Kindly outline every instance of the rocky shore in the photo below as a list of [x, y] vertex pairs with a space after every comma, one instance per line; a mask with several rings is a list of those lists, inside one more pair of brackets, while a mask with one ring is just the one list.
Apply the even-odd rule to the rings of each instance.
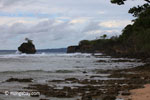
[[[5, 81], [10, 83], [15, 81], [16, 82], [22, 82], [26, 83], [27, 82], [29, 83], [27, 87], [25, 87], [23, 88], [29, 91], [37, 91], [41, 93], [41, 95], [34, 95], [33, 97], [39, 97], [39, 100], [51, 100], [48, 98], [52, 97], [59, 98], [77, 98], [74, 100], [116, 100], [116, 98], [120, 98], [122, 96], [127, 96], [131, 95], [131, 94], [130, 90], [139, 88], [143, 88], [145, 84], [149, 84], [150, 82], [150, 64], [147, 63], [149, 62], [144, 62], [148, 64], [146, 64], [142, 66], [137, 67], [128, 69], [114, 70], [95, 70], [96, 75], [90, 76], [90, 78], [84, 79], [79, 79], [74, 77], [70, 78], [67, 78], [63, 80], [56, 79], [54, 80], [50, 80], [45, 84], [38, 84], [32, 83], [34, 80], [30, 78], [28, 79], [23, 79], [11, 78]], [[71, 84], [72, 86], [66, 85], [61, 88], [56, 85], [51, 85], [54, 84]], [[103, 76], [98, 76], [100, 75], [98, 74], [103, 74], [101, 73], [108, 74], [107, 78], [103, 78]], [[121, 62], [123, 61], [121, 60], [119, 61], [115, 61], [116, 63]], [[81, 84], [77, 86], [75, 86], [72, 85], [75, 84]], [[87, 74], [87, 72], [82, 72], [85, 73], [85, 77]], [[40, 97], [43, 95], [46, 97]], [[99, 77], [100, 77], [102, 78], [100, 79]]]

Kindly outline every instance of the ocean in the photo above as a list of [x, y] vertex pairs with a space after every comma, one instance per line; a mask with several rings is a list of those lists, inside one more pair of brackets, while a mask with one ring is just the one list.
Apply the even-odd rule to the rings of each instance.
[[[93, 56], [92, 54], [84, 53], [76, 53], [68, 54], [64, 52], [59, 52], [55, 53], [49, 52], [40, 52], [37, 54], [17, 54], [16, 51], [1, 51], [0, 54], [0, 100], [40, 100], [40, 98], [46, 98], [43, 94], [38, 97], [33, 97], [13, 95], [6, 95], [5, 92], [7, 91], [11, 92], [22, 91], [26, 91], [30, 90], [24, 88], [27, 87], [31, 84], [47, 84], [51, 86], [55, 86], [56, 88], [60, 88], [60, 89], [67, 86], [72, 87], [81, 86], [84, 84], [78, 83], [61, 82], [55, 83], [49, 81], [58, 80], [64, 80], [68, 78], [76, 78], [79, 80], [90, 79], [91, 76], [101, 76], [99, 77], [94, 78], [94, 80], [108, 80], [111, 78], [108, 78], [109, 74], [105, 73], [101, 73], [97, 74], [97, 70], [112, 70], [130, 68], [138, 66], [144, 64], [141, 62], [139, 62], [139, 59], [119, 58], [113, 58], [109, 56], [104, 55], [100, 53]], [[14, 82], [7, 82], [6, 80], [10, 79], [11, 78], [15, 78], [20, 79], [31, 78], [33, 79], [32, 83]], [[75, 100], [78, 98], [64, 98], [50, 97], [49, 96], [50, 100]], [[126, 62], [114, 62], [119, 60], [126, 60]]]

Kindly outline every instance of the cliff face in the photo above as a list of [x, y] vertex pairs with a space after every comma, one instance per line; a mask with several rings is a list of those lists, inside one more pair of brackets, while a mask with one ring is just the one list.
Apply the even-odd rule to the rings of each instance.
[[81, 45], [77, 46], [69, 46], [67, 49], [67, 53], [74, 53], [78, 52], [85, 53], [93, 53], [93, 47], [90, 45]]
[[20, 47], [18, 47], [18, 50], [23, 53], [31, 54], [35, 54], [36, 52], [36, 50], [34, 44], [30, 43], [22, 43]]
[[97, 47], [94, 43], [94, 45], [86, 45], [72, 46], [68, 47], [67, 52], [68, 53], [73, 53], [77, 52], [86, 53], [102, 53], [113, 56], [122, 57], [128, 57], [143, 58], [149, 58], [150, 56], [150, 52], [142, 52], [138, 50], [134, 49], [134, 47], [127, 46], [119, 43], [111, 43], [107, 42], [109, 43], [104, 44], [106, 43], [101, 43], [104, 45], [100, 45], [100, 42], [99, 44], [98, 42], [99, 46], [97, 44]]
[[71, 53], [80, 52], [79, 46], [69, 46], [67, 49], [67, 53]]

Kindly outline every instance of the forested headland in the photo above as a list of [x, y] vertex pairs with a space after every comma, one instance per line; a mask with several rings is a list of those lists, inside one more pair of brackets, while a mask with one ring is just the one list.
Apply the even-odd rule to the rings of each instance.
[[[119, 36], [114, 36], [110, 38], [107, 38], [107, 36], [105, 33], [100, 39], [90, 40], [84, 40], [80, 41], [78, 46], [72, 46], [68, 47], [68, 53], [75, 52], [89, 53], [93, 53], [100, 52], [112, 55], [122, 56], [137, 57], [142, 57], [146, 58], [150, 57], [150, 1], [148, 0], [142, 0], [145, 1], [145, 4], [136, 7], [130, 8], [129, 13], [133, 15], [136, 18], [133, 20], [133, 24], [130, 24], [125, 27], [122, 31], [122, 34]], [[112, 3], [115, 3], [119, 5], [124, 4], [125, 4], [126, 0], [111, 0]], [[137, 0], [133, 1], [136, 2], [136, 1]]]

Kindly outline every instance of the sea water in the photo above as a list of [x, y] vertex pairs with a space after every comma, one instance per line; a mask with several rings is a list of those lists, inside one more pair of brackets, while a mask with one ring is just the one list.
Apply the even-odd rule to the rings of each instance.
[[[37, 84], [47, 84], [49, 80], [55, 80], [60, 79], [58, 80], [63, 80], [66, 78], [75, 78], [82, 79], [86, 78], [87, 80], [90, 76], [95, 75], [97, 75], [95, 71], [96, 70], [118, 69], [119, 69], [136, 67], [143, 64], [136, 59], [122, 58], [113, 58], [109, 56], [102, 56], [102, 54], [96, 54], [100, 57], [96, 57], [91, 54], [83, 53], [85, 54], [79, 53], [68, 54], [64, 53], [49, 53], [29, 54], [22, 54], [10, 53], [6, 53], [4, 54], [0, 54], [0, 92], [9, 91], [15, 91], [24, 90], [23, 87], [26, 87], [30, 84], [26, 83], [20, 83], [16, 82], [10, 83], [6, 82], [7, 79], [12, 78], [31, 78], [34, 80], [33, 83]], [[0, 94], [0, 100], [37, 100], [37, 98], [28, 97], [10, 96], [5, 96], [4, 94]], [[71, 86], [69, 87], [75, 86], [82, 85], [80, 84], [55, 84], [56, 85], [60, 88], [64, 86]], [[113, 60], [123, 60], [121, 59], [132, 60], [132, 62], [110, 62]], [[104, 77], [102, 79], [107, 80], [105, 79], [108, 79], [103, 76], [108, 76], [108, 74], [99, 74], [99, 75]], [[107, 61], [105, 62], [97, 62], [100, 60]], [[54, 84], [50, 84], [50, 85], [54, 85]], [[53, 100], [55, 100], [54, 97]], [[86, 71], [86, 76], [85, 74]]]

